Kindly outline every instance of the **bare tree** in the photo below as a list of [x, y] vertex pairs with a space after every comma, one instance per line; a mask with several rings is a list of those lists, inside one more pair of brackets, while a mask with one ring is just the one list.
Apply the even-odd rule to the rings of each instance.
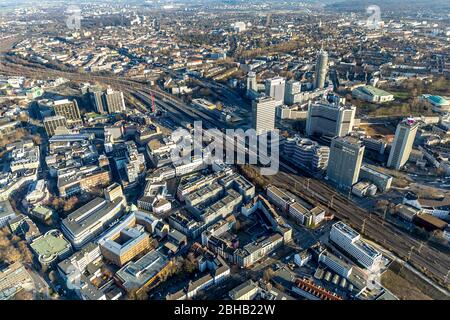
[[269, 268], [265, 270], [263, 274], [263, 279], [265, 282], [269, 282], [271, 279], [272, 281], [272, 279], [274, 275], [274, 271], [270, 268]]

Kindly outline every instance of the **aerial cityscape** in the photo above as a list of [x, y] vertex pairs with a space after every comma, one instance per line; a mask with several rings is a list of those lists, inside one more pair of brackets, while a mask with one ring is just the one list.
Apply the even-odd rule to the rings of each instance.
[[[287, 300], [415, 300], [450, 300], [450, 1], [325, 0], [281, 1], [273, 0], [127, 0], [115, 1], [1, 0], [0, 5], [0, 300], [27, 300], [254, 301], [265, 303]], [[196, 310], [187, 308], [174, 314], [195, 314]]]

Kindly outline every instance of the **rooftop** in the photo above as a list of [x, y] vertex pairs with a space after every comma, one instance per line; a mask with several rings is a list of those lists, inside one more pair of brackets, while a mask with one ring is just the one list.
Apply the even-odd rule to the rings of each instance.
[[393, 95], [390, 93], [375, 87], [371, 86], [364, 86], [356, 89], [357, 90], [363, 91], [363, 92], [372, 96], [388, 96]]
[[39, 205], [40, 206], [36, 206], [33, 210], [33, 212], [37, 214], [45, 217], [50, 216], [53, 214], [53, 211], [49, 208], [48, 207]]
[[120, 197], [111, 202], [108, 201], [102, 198], [97, 197], [85, 205], [75, 211], [68, 216], [62, 223], [72, 234], [76, 235], [81, 233], [85, 230], [90, 228], [94, 225], [97, 224], [100, 219], [123, 202], [124, 198]]
[[155, 277], [168, 265], [169, 261], [163, 254], [155, 250], [148, 253], [136, 262], [131, 262], [126, 265], [115, 274], [120, 280], [123, 284], [124, 287], [128, 290], [135, 288], [141, 288]]
[[325, 250], [321, 252], [321, 255], [323, 255], [327, 257], [329, 259], [333, 261], [340, 266], [348, 270], [350, 270], [354, 267], [351, 264], [345, 261], [339, 257], [327, 250]]
[[7, 201], [1, 201], [0, 204], [0, 218], [15, 215], [15, 213], [8, 199]]
[[448, 106], [450, 103], [449, 101], [444, 98], [440, 96], [434, 95], [432, 95], [428, 97], [428, 101], [429, 99], [433, 104], [443, 106]]
[[247, 294], [258, 287], [259, 286], [250, 279], [238, 286], [231, 290], [230, 289], [229, 295], [234, 299], [238, 299], [243, 296]]
[[143, 241], [148, 237], [148, 233], [138, 230], [138, 228], [126, 228], [120, 232], [120, 236], [114, 239], [109, 239], [101, 244], [102, 247], [115, 254], [121, 256], [131, 248], [137, 245]]
[[59, 105], [70, 104], [74, 103], [67, 99], [64, 99], [60, 100], [54, 101], [54, 105], [56, 106]]
[[343, 233], [353, 241], [355, 239], [359, 238], [360, 236], [360, 234], [347, 225], [341, 221], [334, 224], [333, 227]]
[[69, 242], [65, 239], [61, 232], [57, 230], [51, 230], [44, 235], [36, 239], [31, 243], [31, 247], [39, 258], [41, 262], [49, 263], [57, 259], [61, 255], [71, 250], [71, 246]]
[[360, 169], [369, 173], [378, 177], [378, 178], [387, 179], [392, 179], [392, 177], [386, 174], [382, 173], [382, 172], [370, 167], [371, 166], [366, 165], [362, 165]]

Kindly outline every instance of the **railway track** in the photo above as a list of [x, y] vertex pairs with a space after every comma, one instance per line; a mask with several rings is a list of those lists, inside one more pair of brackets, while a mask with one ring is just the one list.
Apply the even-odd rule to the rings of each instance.
[[[336, 217], [349, 223], [351, 226], [370, 239], [376, 242], [417, 268], [422, 272], [427, 274], [436, 281], [444, 285], [448, 284], [447, 276], [450, 268], [450, 257], [446, 254], [441, 252], [430, 246], [412, 238], [409, 234], [384, 221], [381, 217], [370, 213], [349, 202], [349, 200], [337, 193], [329, 187], [311, 179], [308, 191], [305, 186], [305, 181], [300, 181], [299, 177], [293, 177], [288, 174], [280, 172], [274, 179], [276, 184], [285, 188], [297, 191], [308, 200], [317, 205], [321, 205], [330, 210]], [[330, 197], [334, 197], [332, 206], [330, 208]], [[303, 190], [299, 190], [299, 186], [304, 187]]]

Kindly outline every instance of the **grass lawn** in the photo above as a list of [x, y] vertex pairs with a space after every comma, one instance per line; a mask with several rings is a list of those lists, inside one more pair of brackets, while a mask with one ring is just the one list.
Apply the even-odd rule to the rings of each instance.
[[390, 270], [387, 270], [383, 275], [382, 279], [382, 283], [384, 287], [385, 287], [389, 290], [401, 300], [433, 300], [428, 296], [421, 292], [414, 284]]
[[396, 262], [393, 262], [388, 270], [383, 275], [381, 281], [382, 285], [385, 287], [400, 299], [403, 300], [444, 300], [449, 299], [440, 292], [406, 268], [402, 268], [400, 264]]
[[365, 130], [368, 135], [373, 136], [382, 135], [386, 137], [387, 136], [394, 136], [396, 128], [394, 126], [386, 125], [376, 125], [371, 124], [369, 125], [361, 125], [360, 127]]
[[405, 91], [401, 91], [397, 92], [392, 92], [394, 95], [395, 99], [403, 100], [407, 100], [411, 98], [411, 96], [409, 92]]

